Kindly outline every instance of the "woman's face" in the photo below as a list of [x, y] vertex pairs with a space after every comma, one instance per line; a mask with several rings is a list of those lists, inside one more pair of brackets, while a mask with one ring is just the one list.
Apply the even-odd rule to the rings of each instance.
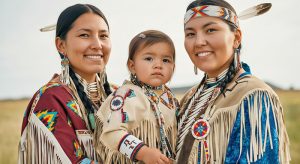
[[208, 17], [201, 17], [193, 18], [188, 22], [186, 23], [184, 31], [185, 33], [185, 47], [188, 54], [190, 58], [196, 67], [205, 72], [210, 77], [216, 77], [229, 66], [234, 52], [234, 48], [238, 47], [240, 43], [241, 35], [240, 31], [232, 32], [230, 29], [229, 25], [219, 18], [206, 16]]
[[71, 66], [73, 70], [88, 82], [94, 82], [96, 74], [103, 71], [108, 61], [111, 49], [111, 44], [108, 27], [103, 18], [96, 14], [92, 13], [86, 13], [82, 15], [74, 22], [72, 27], [67, 34], [65, 41], [58, 38], [56, 39], [56, 43], [59, 51], [68, 57]]

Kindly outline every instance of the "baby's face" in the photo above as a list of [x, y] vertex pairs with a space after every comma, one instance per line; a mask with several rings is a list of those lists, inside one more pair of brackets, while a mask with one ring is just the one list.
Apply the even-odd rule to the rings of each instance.
[[135, 74], [140, 81], [154, 87], [160, 86], [166, 83], [170, 80], [172, 76], [174, 71], [175, 63], [173, 55], [174, 54], [173, 50], [169, 44], [164, 42], [159, 42], [152, 45], [142, 48], [138, 51], [136, 53], [134, 56], [133, 60], [129, 60], [128, 66], [132, 74]]

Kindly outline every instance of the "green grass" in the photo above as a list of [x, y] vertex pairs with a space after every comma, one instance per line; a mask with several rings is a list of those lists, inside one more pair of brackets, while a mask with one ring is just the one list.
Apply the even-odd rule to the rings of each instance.
[[[0, 163], [7, 164], [13, 164], [17, 163], [18, 149], [18, 145], [20, 137], [20, 130], [24, 112], [29, 100], [20, 100], [16, 101], [0, 101], [0, 113], [1, 111], [0, 118], [0, 143], [1, 147], [0, 152]], [[284, 110], [286, 124], [290, 140], [290, 147], [292, 160], [291, 164], [296, 164], [300, 163], [300, 157], [298, 154], [300, 151], [300, 132], [299, 128], [300, 122], [300, 118], [298, 118], [300, 115], [300, 92], [284, 91], [277, 91], [283, 106]], [[179, 94], [178, 97], [182, 97]]]
[[276, 92], [279, 96], [283, 106], [284, 110], [285, 117], [285, 121], [290, 141], [290, 146], [292, 161], [292, 163], [296, 164], [300, 163], [300, 156], [298, 155], [300, 151], [300, 132], [299, 128], [300, 124], [300, 92], [280, 91]]

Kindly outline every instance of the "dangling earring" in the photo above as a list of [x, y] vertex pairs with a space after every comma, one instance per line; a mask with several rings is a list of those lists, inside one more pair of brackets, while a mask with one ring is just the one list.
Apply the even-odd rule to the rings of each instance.
[[69, 60], [65, 54], [61, 61], [61, 69], [62, 73], [61, 71], [60, 81], [65, 84], [68, 85], [70, 84], [69, 75]]
[[235, 48], [234, 51], [234, 66], [237, 71], [240, 66], [240, 62], [239, 59], [240, 49], [239, 48]]
[[198, 73], [198, 69], [194, 64], [194, 72], [196, 76]]

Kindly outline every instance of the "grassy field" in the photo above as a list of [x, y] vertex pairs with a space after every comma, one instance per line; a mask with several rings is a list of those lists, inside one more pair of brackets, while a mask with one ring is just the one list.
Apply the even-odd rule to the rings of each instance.
[[29, 100], [20, 100], [18, 101], [0, 101], [0, 113], [1, 111], [0, 118], [0, 143], [1, 147], [0, 152], [0, 163], [3, 164], [13, 164], [17, 163], [18, 149], [18, 144], [20, 137], [21, 125], [25, 109], [27, 105]]
[[299, 154], [300, 150], [300, 132], [299, 128], [300, 124], [300, 119], [298, 118], [300, 115], [300, 92], [295, 92], [277, 91], [278, 94], [282, 103], [284, 109], [285, 119], [285, 120], [290, 141], [290, 146], [292, 161], [293, 164], [299, 164], [300, 162], [300, 158]]
[[[17, 159], [18, 153], [17, 155], [18, 144], [20, 136], [20, 131], [23, 114], [29, 100], [20, 100], [16, 101], [0, 101], [0, 113], [1, 111], [0, 118], [0, 143], [1, 147], [0, 152], [0, 163], [7, 164], [13, 164], [17, 163]], [[292, 163], [296, 164], [300, 163], [300, 157], [298, 154], [300, 151], [300, 129], [299, 131], [300, 119], [297, 118], [300, 116], [300, 92], [284, 91], [277, 91], [278, 94], [284, 107], [286, 124], [288, 131], [290, 139], [290, 146], [292, 159]]]

